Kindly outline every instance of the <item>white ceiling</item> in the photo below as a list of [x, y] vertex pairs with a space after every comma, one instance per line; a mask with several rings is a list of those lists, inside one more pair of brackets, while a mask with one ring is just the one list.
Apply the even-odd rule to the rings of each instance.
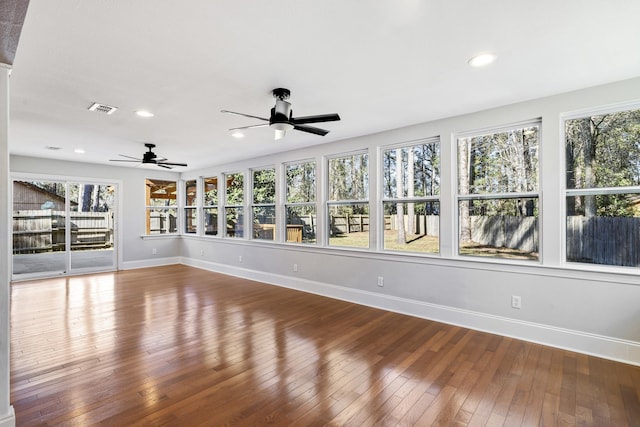
[[[183, 171], [376, 132], [600, 84], [640, 76], [640, 0], [379, 0], [368, 2], [352, 0], [187, 0], [31, 0], [14, 62], [11, 80], [10, 153], [106, 164], [120, 154], [139, 157], [145, 149], [143, 142], [155, 142], [158, 154], [176, 162], [187, 162], [190, 167], [174, 169]], [[284, 140], [274, 141], [270, 128], [247, 129], [242, 140], [231, 138], [228, 128], [259, 123], [255, 120], [219, 113], [222, 108], [267, 118], [274, 101], [270, 91], [278, 86], [291, 89], [294, 117], [339, 112], [343, 121], [317, 125], [331, 131], [325, 138], [292, 130]], [[495, 63], [481, 70], [467, 66], [468, 58], [485, 50], [499, 55]], [[120, 108], [111, 116], [86, 110], [95, 101]], [[156, 117], [142, 120], [133, 113], [139, 109], [150, 109]], [[86, 150], [85, 154], [73, 153], [77, 147]], [[46, 146], [62, 147], [57, 151], [48, 150]]]

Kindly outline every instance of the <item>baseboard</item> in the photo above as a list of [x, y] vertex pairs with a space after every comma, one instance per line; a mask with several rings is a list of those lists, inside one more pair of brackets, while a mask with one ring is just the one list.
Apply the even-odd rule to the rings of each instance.
[[0, 427], [15, 427], [16, 425], [15, 415], [13, 406], [9, 406], [9, 412], [1, 417], [0, 418]]
[[180, 263], [211, 271], [320, 295], [372, 307], [440, 322], [527, 341], [640, 366], [640, 343], [573, 330], [560, 328], [542, 324], [524, 321], [425, 302], [360, 290], [288, 276], [273, 274], [188, 258], [183, 258]]
[[155, 258], [136, 261], [127, 261], [122, 263], [121, 268], [123, 270], [135, 269], [142, 268], [152, 267], [163, 266], [167, 265], [180, 264], [182, 259], [181, 257], [167, 257], [165, 258]]

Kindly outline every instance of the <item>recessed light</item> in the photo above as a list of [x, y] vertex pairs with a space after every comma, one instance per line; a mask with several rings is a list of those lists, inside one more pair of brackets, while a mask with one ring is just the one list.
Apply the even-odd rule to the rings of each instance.
[[491, 53], [483, 53], [485, 54], [480, 54], [469, 59], [468, 64], [473, 67], [483, 67], [488, 65], [495, 61], [496, 57], [496, 55]]
[[137, 110], [136, 113], [138, 116], [146, 118], [154, 117], [154, 114], [148, 111], [144, 110]]
[[74, 152], [80, 154], [84, 154], [85, 152], [85, 150], [80, 148], [76, 149], [75, 148]]
[[244, 137], [244, 134], [242, 132], [236, 131], [231, 134], [232, 137], [239, 139]]

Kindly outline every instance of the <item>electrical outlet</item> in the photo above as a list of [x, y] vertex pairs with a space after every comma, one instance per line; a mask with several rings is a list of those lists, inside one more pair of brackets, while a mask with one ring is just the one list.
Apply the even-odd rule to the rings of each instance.
[[201, 249], [200, 254], [202, 256], [204, 256], [204, 249]]
[[377, 279], [377, 286], [382, 287], [384, 286], [384, 280], [383, 276], [378, 276]]
[[294, 272], [298, 272], [298, 266], [295, 262], [293, 265], [293, 270]]
[[157, 254], [157, 250], [158, 249], [154, 248], [152, 250], [152, 255], [156, 255]]
[[511, 307], [515, 309], [521, 309], [522, 305], [522, 301], [521, 296], [517, 296], [513, 295], [511, 298]]
[[241, 264], [243, 262], [243, 258], [242, 255], [240, 255], [238, 256], [238, 260]]

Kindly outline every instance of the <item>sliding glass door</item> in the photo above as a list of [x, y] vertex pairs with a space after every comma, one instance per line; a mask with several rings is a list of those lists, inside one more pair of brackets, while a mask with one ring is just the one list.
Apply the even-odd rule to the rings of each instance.
[[107, 184], [89, 183], [69, 183], [69, 194], [77, 196], [77, 203], [71, 203], [68, 216], [70, 220], [70, 270], [77, 270], [113, 269], [115, 265], [114, 234], [114, 208], [115, 186]]
[[107, 183], [42, 180], [13, 180], [13, 278], [18, 279], [34, 277], [59, 275], [71, 273], [111, 270], [116, 268], [116, 242], [114, 230], [115, 216], [116, 185]]

